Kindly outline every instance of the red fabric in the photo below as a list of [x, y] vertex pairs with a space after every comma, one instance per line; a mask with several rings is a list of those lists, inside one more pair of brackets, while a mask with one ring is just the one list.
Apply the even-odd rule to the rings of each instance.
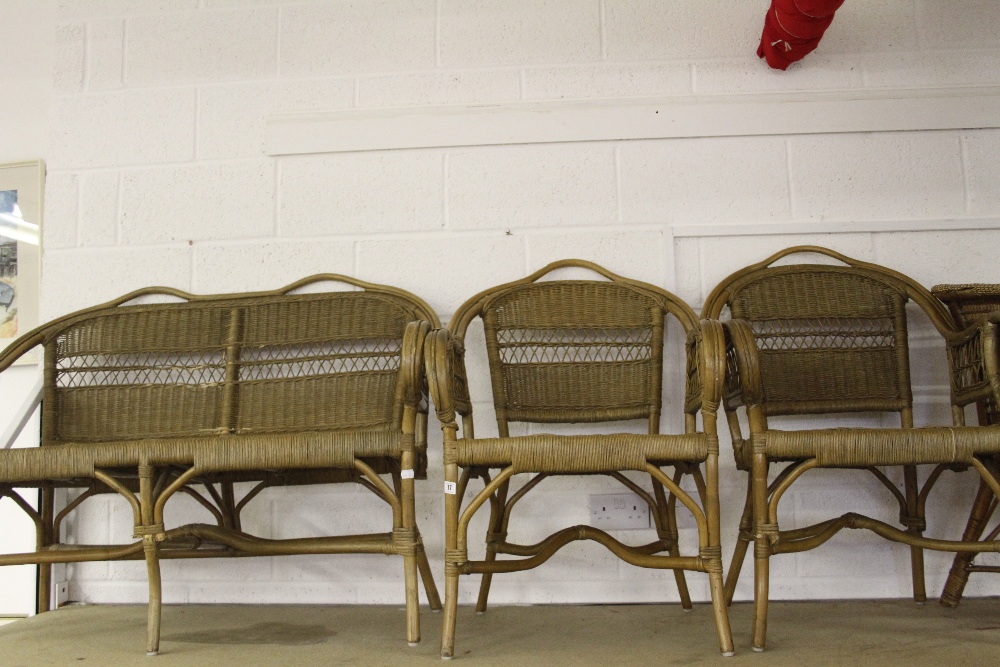
[[757, 52], [758, 56], [766, 59], [769, 67], [784, 70], [792, 63], [802, 59], [817, 47], [824, 33], [832, 22], [836, 11], [841, 7], [845, 0], [773, 0], [767, 13], [760, 45]]

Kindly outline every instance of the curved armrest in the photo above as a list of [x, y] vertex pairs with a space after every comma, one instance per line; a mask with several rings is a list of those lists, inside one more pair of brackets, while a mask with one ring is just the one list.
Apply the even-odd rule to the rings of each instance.
[[456, 413], [466, 415], [471, 414], [471, 405], [464, 362], [464, 347], [461, 341], [448, 330], [443, 328], [430, 331], [426, 338], [424, 358], [426, 366], [427, 381], [436, 412], [443, 428], [457, 429]]
[[1000, 310], [986, 316], [966, 329], [948, 336], [948, 353], [953, 405], [964, 406], [974, 402], [992, 398], [995, 405], [1000, 405]]
[[425, 379], [423, 359], [425, 342], [428, 334], [431, 330], [431, 324], [426, 321], [415, 321], [407, 324], [402, 338], [399, 377], [402, 400], [405, 406], [418, 409], [423, 398], [427, 393], [427, 387]]
[[727, 379], [726, 384], [726, 408], [733, 409], [741, 406], [747, 407], [759, 404], [762, 397], [762, 384], [758, 352], [753, 332], [748, 322], [736, 319], [723, 324], [726, 334]]
[[692, 414], [701, 409], [704, 419], [714, 419], [723, 396], [725, 377], [725, 349], [723, 328], [718, 321], [705, 319], [700, 321], [697, 328], [691, 330], [688, 336], [687, 346], [688, 354], [688, 369], [687, 394], [685, 404], [686, 411]]

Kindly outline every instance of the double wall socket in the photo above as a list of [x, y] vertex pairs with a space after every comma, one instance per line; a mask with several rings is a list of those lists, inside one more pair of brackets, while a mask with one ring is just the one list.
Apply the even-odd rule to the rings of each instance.
[[590, 525], [603, 530], [624, 530], [647, 529], [652, 526], [648, 504], [638, 494], [628, 493], [615, 494], [589, 495]]

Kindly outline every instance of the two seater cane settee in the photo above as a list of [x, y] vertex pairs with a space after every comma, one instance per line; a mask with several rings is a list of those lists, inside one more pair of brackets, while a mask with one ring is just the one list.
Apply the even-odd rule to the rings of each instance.
[[[38, 541], [36, 552], [0, 556], [0, 565], [40, 563], [40, 601], [48, 607], [51, 564], [95, 560], [145, 559], [149, 575], [148, 653], [159, 651], [161, 592], [159, 560], [169, 558], [355, 553], [401, 555], [404, 565], [407, 640], [419, 641], [418, 571], [432, 608], [441, 608], [415, 519], [414, 480], [426, 476], [426, 407], [423, 342], [438, 318], [422, 300], [402, 290], [331, 274], [309, 277], [274, 292], [197, 296], [166, 288], [149, 288], [57, 319], [19, 338], [0, 358], [0, 371], [38, 345], [44, 348], [41, 444], [36, 448], [0, 451], [0, 494], [12, 498], [36, 522]], [[358, 483], [390, 505], [393, 519], [385, 532], [277, 540], [250, 535], [241, 528], [241, 511], [268, 486], [338, 483]], [[135, 543], [120, 545], [73, 545], [62, 542], [61, 526], [68, 513], [96, 494], [111, 492], [121, 494], [133, 509]], [[214, 522], [170, 526], [164, 511], [167, 501], [177, 493], [189, 494], [202, 504]], [[346, 283], [349, 291], [295, 292], [323, 281]], [[74, 490], [68, 505], [55, 514], [54, 493], [59, 487]], [[17, 489], [40, 488], [41, 506], [34, 511]], [[173, 298], [174, 302], [138, 303], [156, 296]]]

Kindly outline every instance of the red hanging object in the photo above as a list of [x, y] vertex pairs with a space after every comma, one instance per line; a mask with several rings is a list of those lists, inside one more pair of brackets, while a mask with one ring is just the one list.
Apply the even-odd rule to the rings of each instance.
[[766, 59], [769, 66], [776, 69], [784, 70], [792, 63], [802, 59], [817, 47], [824, 33], [832, 22], [836, 11], [841, 7], [845, 0], [773, 0], [767, 13], [760, 45], [757, 52], [758, 56]]

